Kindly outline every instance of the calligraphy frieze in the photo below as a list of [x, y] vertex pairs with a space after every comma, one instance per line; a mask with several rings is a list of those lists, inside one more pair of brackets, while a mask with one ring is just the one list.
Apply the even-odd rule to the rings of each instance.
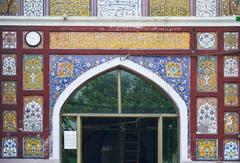
[[190, 32], [50, 32], [50, 48], [53, 49], [154, 49], [158, 50], [173, 49], [189, 49], [190, 43]]

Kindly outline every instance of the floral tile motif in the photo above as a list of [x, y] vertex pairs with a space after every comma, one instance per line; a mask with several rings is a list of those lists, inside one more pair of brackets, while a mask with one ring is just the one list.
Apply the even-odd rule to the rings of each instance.
[[240, 5], [239, 0], [222, 0], [221, 8], [222, 10], [222, 16], [229, 16], [236, 15], [240, 15]]
[[61, 16], [65, 14], [67, 14], [69, 16], [90, 16], [90, 0], [73, 0], [69, 1], [65, 0], [52, 0], [49, 2], [50, 6], [50, 15], [53, 16]]
[[6, 81], [2, 82], [2, 103], [5, 104], [16, 104], [17, 102], [17, 82], [13, 81]]
[[198, 32], [197, 35], [197, 49], [200, 50], [213, 50], [217, 49], [217, 34], [214, 32]]
[[24, 137], [23, 140], [23, 157], [34, 158], [40, 158], [44, 157], [44, 142], [43, 138], [37, 137]]
[[227, 139], [225, 140], [224, 141], [224, 160], [239, 160], [239, 144], [238, 140], [231, 139]]
[[224, 133], [227, 134], [238, 134], [239, 128], [239, 117], [238, 113], [234, 112], [225, 112], [224, 115]]
[[238, 32], [224, 32], [224, 50], [237, 50], [238, 48], [238, 44], [239, 38], [238, 40], [239, 34]]
[[197, 101], [197, 133], [202, 134], [213, 134], [217, 133], [217, 100], [216, 98], [208, 97], [206, 98], [198, 98]]
[[43, 55], [24, 55], [23, 60], [23, 71], [24, 69], [23, 76], [24, 74], [23, 83], [23, 89], [26, 90], [43, 90]]
[[182, 75], [182, 67], [181, 63], [169, 62], [168, 62], [166, 66], [166, 73], [167, 77], [178, 78], [180, 78]]
[[23, 0], [23, 12], [24, 16], [43, 16], [44, 8], [44, 0]]
[[73, 75], [73, 63], [69, 62], [61, 62], [63, 63], [58, 63], [58, 76], [61, 77], [72, 77]]
[[3, 137], [2, 140], [2, 157], [17, 157], [17, 148], [18, 150], [17, 143], [17, 138], [15, 137]]
[[6, 55], [2, 55], [2, 75], [11, 76], [17, 75], [16, 74], [16, 55], [14, 54], [10, 54]]
[[2, 48], [11, 49], [13, 49], [17, 47], [17, 34], [16, 32], [8, 31], [3, 31], [2, 36]]
[[196, 141], [196, 159], [199, 160], [215, 160], [218, 158], [218, 154], [217, 150], [218, 152], [217, 140], [215, 139], [199, 139], [197, 140]]
[[225, 56], [224, 59], [224, 77], [238, 77], [239, 75], [239, 57], [237, 56]]
[[42, 131], [43, 129], [43, 97], [39, 96], [27, 96], [25, 97], [24, 98], [24, 116], [23, 121], [24, 131], [29, 131], [33, 132]]
[[0, 3], [0, 15], [7, 16], [17, 16], [19, 15], [20, 1], [21, 0], [1, 0]]
[[16, 111], [9, 110], [5, 110], [4, 112], [3, 110], [3, 116], [2, 114], [3, 120], [3, 127], [2, 131], [5, 132], [16, 132], [17, 130], [17, 116]]
[[239, 86], [238, 84], [230, 83], [225, 83], [224, 86], [224, 105], [227, 106], [239, 106]]
[[97, 0], [97, 16], [117, 17], [122, 17], [137, 16], [141, 16], [141, 0], [104, 0]]
[[188, 0], [155, 0], [151, 0], [149, 1], [150, 5], [150, 16], [189, 16], [190, 14], [190, 1]]
[[217, 0], [196, 0], [196, 16], [201, 17], [212, 17], [217, 16]]
[[198, 57], [197, 66], [197, 90], [201, 92], [216, 92], [217, 90], [217, 57], [211, 56], [200, 56]]

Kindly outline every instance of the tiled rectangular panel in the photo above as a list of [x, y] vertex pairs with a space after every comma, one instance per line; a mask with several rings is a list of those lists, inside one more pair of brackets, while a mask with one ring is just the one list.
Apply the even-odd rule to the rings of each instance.
[[32, 158], [40, 158], [44, 157], [44, 142], [43, 138], [37, 137], [24, 137], [23, 140], [23, 157]]
[[189, 16], [190, 14], [190, 1], [188, 0], [151, 0], [149, 1], [150, 5], [150, 16]]
[[216, 92], [217, 90], [217, 57], [213, 56], [198, 56], [197, 67], [197, 90], [200, 92]]
[[197, 133], [200, 134], [216, 134], [217, 132], [217, 98], [209, 97], [205, 97], [207, 98], [198, 98], [197, 101]]
[[24, 74], [23, 83], [23, 89], [26, 90], [43, 90], [43, 55], [24, 55], [23, 60], [23, 71], [24, 69], [23, 76]]
[[26, 16], [43, 16], [44, 14], [44, 0], [23, 0], [23, 15]]
[[43, 97], [39, 96], [25, 96], [24, 99], [24, 108], [23, 121], [24, 131], [39, 132], [43, 130]]
[[222, 12], [221, 15], [224, 16], [239, 15], [240, 15], [240, 5], [239, 0], [221, 0], [222, 4], [221, 5]]
[[238, 45], [239, 39], [238, 40], [239, 36], [239, 33], [237, 32], [224, 32], [224, 50], [228, 51], [229, 50], [236, 50], [238, 49]]
[[227, 106], [231, 107], [232, 106], [234, 107], [239, 106], [239, 84], [233, 83], [225, 83], [224, 86], [224, 105]]
[[197, 49], [200, 50], [216, 50], [217, 48], [217, 33], [215, 32], [198, 32], [197, 35]]
[[2, 114], [3, 126], [3, 127], [2, 131], [5, 132], [16, 132], [17, 130], [17, 116], [16, 111], [10, 110], [4, 110]]
[[234, 139], [225, 139], [224, 142], [224, 160], [239, 160], [239, 141]]
[[195, 0], [196, 4], [195, 8], [196, 12], [196, 14], [195, 12], [196, 16], [201, 17], [210, 17], [217, 16], [217, 0]]
[[63, 16], [65, 14], [69, 16], [89, 16], [90, 14], [90, 0], [70, 0], [72, 1], [66, 0], [50, 0], [50, 16]]
[[17, 33], [13, 31], [3, 31], [2, 34], [2, 48], [9, 49], [15, 49], [17, 46]]
[[16, 56], [15, 54], [5, 54], [7, 55], [2, 55], [2, 75], [11, 76], [17, 75], [16, 74], [16, 65], [17, 61]]
[[7, 157], [5, 158], [13, 157], [17, 157], [18, 146], [18, 142], [16, 137], [3, 137], [2, 140], [2, 157]]
[[218, 157], [218, 151], [217, 140], [215, 139], [197, 139], [196, 142], [196, 159], [199, 160], [216, 160]]
[[17, 102], [17, 82], [13, 81], [5, 81], [3, 82], [2, 83], [2, 104], [16, 104]]
[[239, 56], [225, 56], [224, 59], [224, 77], [238, 77], [239, 75]]
[[1, 15], [6, 16], [17, 16], [19, 15], [20, 1], [21, 0], [1, 0], [0, 3], [0, 17]]
[[227, 134], [238, 134], [239, 130], [239, 116], [237, 112], [225, 112], [224, 115], [224, 133]]

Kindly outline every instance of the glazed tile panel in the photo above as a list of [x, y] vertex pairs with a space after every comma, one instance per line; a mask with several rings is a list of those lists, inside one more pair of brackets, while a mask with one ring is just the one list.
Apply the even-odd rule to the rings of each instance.
[[2, 34], [2, 48], [9, 49], [15, 49], [17, 46], [17, 34], [16, 32], [8, 31], [3, 31]]
[[43, 130], [43, 97], [39, 96], [25, 96], [24, 99], [24, 115], [23, 119], [24, 131], [39, 132]]
[[224, 133], [227, 134], [238, 134], [239, 128], [239, 116], [237, 112], [225, 112], [224, 115]]
[[222, 2], [221, 7], [222, 11], [221, 15], [224, 16], [239, 15], [240, 13], [240, 5], [239, 0], [221, 0]]
[[41, 55], [24, 55], [23, 60], [23, 72], [24, 76], [23, 81], [23, 89], [26, 90], [43, 90], [43, 56]]
[[217, 150], [218, 152], [217, 140], [215, 139], [199, 139], [197, 140], [196, 141], [196, 159], [199, 160], [215, 160], [218, 158], [218, 154]]
[[2, 55], [2, 75], [11, 76], [17, 75], [16, 74], [16, 55], [14, 54], [11, 54], [7, 55]]
[[17, 138], [15, 137], [3, 137], [2, 140], [2, 157], [7, 157], [5, 158], [13, 157], [17, 157], [18, 146], [17, 145]]
[[16, 111], [6, 110], [4, 112], [3, 110], [2, 117], [3, 123], [3, 127], [2, 131], [5, 132], [17, 132], [17, 116]]
[[17, 102], [17, 82], [13, 81], [5, 81], [3, 82], [2, 83], [2, 104], [16, 104]]
[[224, 77], [238, 77], [239, 75], [239, 56], [225, 56], [224, 59]]
[[15, 16], [19, 15], [20, 1], [21, 0], [1, 0], [0, 3], [0, 15], [9, 16]]
[[141, 0], [97, 0], [97, 16], [112, 17], [124, 17], [137, 16], [141, 16]]
[[24, 137], [23, 140], [23, 156], [26, 157], [36, 158], [40, 158], [44, 157], [44, 142], [43, 138], [39, 137]]
[[150, 16], [189, 16], [190, 14], [190, 1], [188, 0], [150, 0]]
[[237, 140], [231, 139], [227, 139], [225, 140], [224, 141], [224, 160], [239, 160], [239, 141]]
[[43, 16], [44, 14], [43, 15], [44, 11], [44, 0], [23, 0], [23, 12], [24, 14], [22, 15], [27, 16]]
[[196, 0], [196, 16], [201, 17], [210, 17], [217, 16], [217, 0]]
[[197, 90], [201, 92], [216, 92], [217, 90], [217, 57], [211, 56], [199, 56], [197, 62]]
[[216, 50], [217, 48], [217, 33], [213, 32], [198, 32], [197, 35], [197, 49], [200, 50]]
[[239, 84], [231, 83], [225, 83], [224, 86], [224, 105], [230, 107], [234, 107], [239, 106]]
[[228, 51], [229, 50], [236, 50], [238, 49], [239, 33], [237, 32], [224, 32], [224, 50]]
[[197, 133], [200, 134], [216, 134], [217, 132], [217, 98], [208, 97], [206, 98], [198, 98], [197, 101]]

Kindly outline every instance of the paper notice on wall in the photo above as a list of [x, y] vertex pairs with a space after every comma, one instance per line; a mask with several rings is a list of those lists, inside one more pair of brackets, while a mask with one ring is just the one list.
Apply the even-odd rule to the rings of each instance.
[[64, 131], [64, 149], [77, 149], [77, 135], [76, 131]]

